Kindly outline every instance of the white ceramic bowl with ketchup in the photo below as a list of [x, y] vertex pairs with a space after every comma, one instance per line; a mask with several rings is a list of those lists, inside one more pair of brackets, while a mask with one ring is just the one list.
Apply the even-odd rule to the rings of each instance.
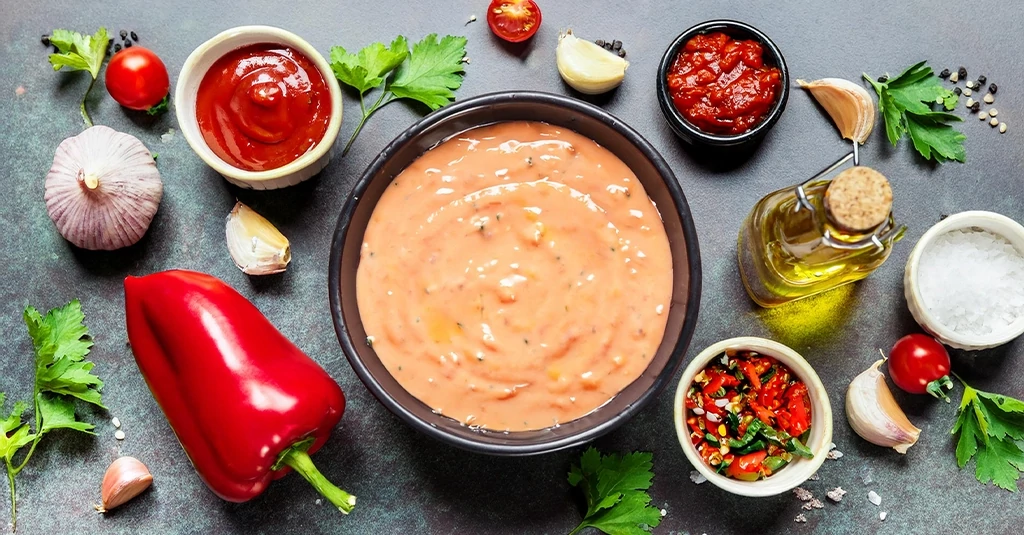
[[[806, 360], [797, 352], [785, 345], [768, 339], [753, 337], [738, 337], [721, 341], [707, 348], [691, 361], [683, 373], [677, 388], [674, 403], [674, 421], [678, 439], [688, 460], [709, 482], [733, 494], [751, 497], [766, 497], [784, 493], [800, 485], [816, 472], [824, 461], [831, 447], [833, 424], [831, 405], [826, 391], [817, 374]], [[739, 351], [749, 351], [772, 357], [790, 369], [794, 375], [806, 384], [811, 405], [811, 420], [810, 435], [806, 445], [813, 453], [813, 459], [796, 458], [788, 465], [764, 479], [753, 481], [741, 481], [718, 473], [704, 462], [690, 437], [690, 430], [686, 423], [687, 413], [685, 402], [688, 391], [696, 375], [728, 350]]]
[[[330, 162], [342, 120], [342, 92], [327, 60], [310, 44], [295, 34], [279, 28], [267, 26], [240, 26], [222, 32], [197, 47], [186, 60], [181, 70], [175, 89], [174, 98], [178, 123], [186, 140], [197, 155], [232, 184], [249, 189], [277, 189], [297, 184], [319, 173]], [[326, 131], [323, 136], [313, 147], [293, 161], [277, 168], [260, 171], [245, 170], [230, 164], [216, 154], [205, 141], [197, 119], [197, 98], [200, 85], [211, 66], [226, 54], [243, 47], [263, 43], [272, 43], [288, 46], [308, 58], [318, 69], [330, 94], [331, 112]]]

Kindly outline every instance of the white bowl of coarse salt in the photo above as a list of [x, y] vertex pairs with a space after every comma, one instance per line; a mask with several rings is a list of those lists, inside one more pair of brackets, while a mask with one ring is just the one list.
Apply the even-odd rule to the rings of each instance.
[[1003, 215], [984, 211], [969, 211], [952, 215], [930, 228], [917, 243], [908, 260], [905, 272], [905, 295], [911, 312], [917, 322], [940, 341], [954, 348], [976, 350], [996, 347], [1024, 334], [1024, 226]]

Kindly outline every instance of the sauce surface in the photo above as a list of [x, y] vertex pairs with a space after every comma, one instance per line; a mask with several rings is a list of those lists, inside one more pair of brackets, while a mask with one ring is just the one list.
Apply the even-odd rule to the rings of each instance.
[[687, 120], [704, 132], [722, 135], [737, 135], [746, 132], [761, 122], [770, 110], [781, 87], [781, 74], [779, 68], [763, 65], [763, 46], [754, 40], [736, 40], [721, 32], [698, 35], [689, 40], [677, 56], [667, 75], [668, 86], [676, 107]]
[[325, 135], [331, 115], [331, 96], [323, 76], [311, 60], [292, 48], [280, 44], [262, 43], [239, 48], [218, 59], [208, 70], [199, 86], [196, 105], [197, 120], [204, 139], [212, 151], [231, 166], [250, 171], [261, 171], [279, 168], [297, 159], [315, 146]]
[[644, 372], [663, 338], [672, 292], [672, 258], [660, 214], [631, 170], [619, 159], [590, 139], [563, 128], [535, 122], [509, 122], [478, 128], [456, 136], [422, 155], [394, 179], [376, 206], [364, 237], [357, 275], [358, 304], [368, 341], [389, 371], [403, 387], [434, 410], [469, 425], [508, 431], [540, 429], [577, 419], [604, 404]]

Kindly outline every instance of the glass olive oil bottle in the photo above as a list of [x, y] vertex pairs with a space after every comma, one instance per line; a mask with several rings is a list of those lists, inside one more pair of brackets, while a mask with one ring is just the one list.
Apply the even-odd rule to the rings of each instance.
[[738, 239], [739, 266], [743, 282], [751, 298], [762, 307], [773, 307], [865, 278], [888, 258], [894, 243], [902, 237], [906, 228], [896, 224], [891, 211], [892, 191], [887, 179], [878, 172], [864, 166], [848, 166], [852, 153], [805, 183], [770, 193], [757, 203], [743, 224]]

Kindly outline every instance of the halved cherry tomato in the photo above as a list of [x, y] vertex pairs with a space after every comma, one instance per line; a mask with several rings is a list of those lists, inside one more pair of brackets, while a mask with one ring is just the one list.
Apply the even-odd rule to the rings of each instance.
[[530, 38], [537, 32], [542, 20], [541, 12], [534, 0], [492, 0], [488, 8], [487, 18], [488, 24], [493, 33], [503, 40], [514, 43], [524, 41]]
[[112, 98], [124, 107], [136, 110], [147, 110], [161, 103], [169, 91], [169, 77], [166, 67], [156, 54], [145, 48], [135, 45], [115, 53], [108, 63], [105, 76], [105, 85]]
[[767, 456], [767, 451], [763, 450], [738, 457], [729, 465], [726, 471], [729, 476], [737, 479], [749, 481], [756, 480], [759, 474], [758, 473], [764, 460]]

